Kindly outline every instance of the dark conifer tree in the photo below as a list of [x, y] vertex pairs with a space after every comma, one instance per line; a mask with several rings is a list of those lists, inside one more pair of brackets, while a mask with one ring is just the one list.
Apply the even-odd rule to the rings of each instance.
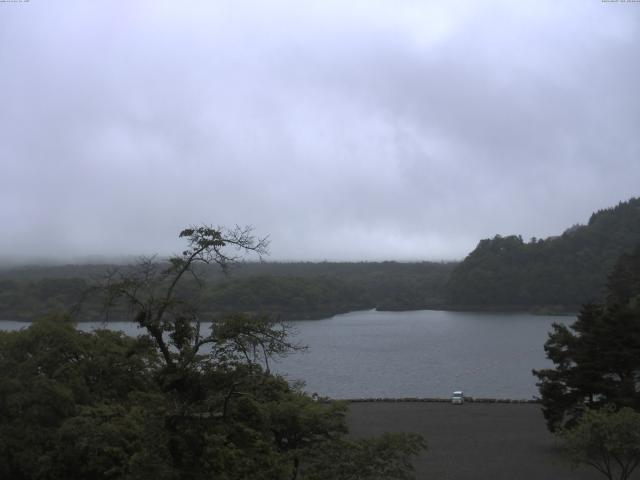
[[544, 414], [550, 430], [572, 424], [587, 407], [594, 408], [611, 403], [640, 410], [640, 245], [633, 253], [621, 256], [609, 278], [606, 304], [584, 304], [576, 322], [570, 328], [555, 323], [545, 346], [547, 357], [555, 363], [555, 368], [533, 371], [539, 380], [538, 386], [541, 394]]

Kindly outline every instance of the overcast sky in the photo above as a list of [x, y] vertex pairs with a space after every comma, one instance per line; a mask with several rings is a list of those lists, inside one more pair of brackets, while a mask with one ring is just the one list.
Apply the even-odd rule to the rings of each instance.
[[257, 233], [271, 236], [271, 260], [433, 260], [462, 258], [483, 238], [499, 234], [545, 237], [587, 220], [591, 212], [640, 194], [640, 3], [593, 0], [469, 1], [338, 0], [226, 1], [88, 1], [34, 0], [0, 4], [0, 257], [78, 257], [93, 255], [172, 253], [182, 249], [176, 233], [189, 224], [253, 225]]

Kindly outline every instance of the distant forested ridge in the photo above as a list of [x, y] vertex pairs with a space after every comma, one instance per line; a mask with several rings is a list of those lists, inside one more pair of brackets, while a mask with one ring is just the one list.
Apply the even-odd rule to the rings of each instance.
[[[289, 263], [267, 262], [257, 263], [248, 262], [236, 265], [227, 277], [212, 268], [199, 272], [205, 281], [205, 289], [198, 289], [195, 280], [185, 281], [180, 293], [191, 302], [195, 294], [202, 311], [211, 314], [242, 311], [252, 313], [269, 312], [286, 319], [321, 318], [348, 311], [377, 308], [383, 310], [410, 310], [436, 306], [442, 304], [446, 295], [444, 288], [455, 263], [439, 262], [418, 262], [410, 263], [388, 262], [303, 262]], [[33, 266], [0, 270], [0, 319], [17, 320], [30, 320], [52, 311], [66, 311], [80, 300], [93, 283], [111, 269], [127, 269], [123, 266], [103, 265], [67, 265], [63, 266]], [[89, 296], [84, 299], [79, 317], [82, 321], [102, 319], [102, 309], [98, 299]]]
[[584, 302], [601, 300], [608, 275], [619, 257], [632, 251], [640, 242], [640, 198], [633, 198], [614, 207], [597, 211], [591, 215], [587, 225], [574, 225], [559, 236], [545, 239], [532, 239], [526, 243], [520, 236], [502, 236], [481, 240], [478, 245], [453, 271], [447, 285], [450, 304], [455, 308], [499, 308], [550, 311], [577, 309]]
[[[324, 318], [338, 313], [362, 309], [397, 310], [433, 309], [530, 310], [546, 313], [577, 310], [587, 301], [601, 301], [607, 276], [618, 258], [640, 244], [640, 198], [634, 198], [593, 214], [586, 225], [574, 225], [557, 237], [525, 241], [519, 236], [499, 236], [483, 240], [461, 263], [449, 262], [249, 262], [236, 265], [227, 277], [212, 267], [199, 272], [206, 286], [200, 290], [195, 280], [185, 281], [180, 293], [190, 302], [197, 301], [201, 311], [210, 314], [233, 312], [261, 313], [268, 312], [287, 319]], [[50, 312], [64, 312], [83, 299], [80, 320], [95, 320], [103, 319], [103, 310], [99, 300], [82, 294], [110, 269], [127, 269], [121, 265], [66, 265], [62, 266], [30, 266], [0, 269], [0, 320], [31, 320]]]

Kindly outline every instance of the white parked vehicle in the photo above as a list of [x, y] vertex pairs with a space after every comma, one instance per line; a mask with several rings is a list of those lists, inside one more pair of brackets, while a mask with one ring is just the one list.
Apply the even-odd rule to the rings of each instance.
[[464, 402], [464, 395], [462, 391], [454, 391], [452, 395], [451, 400], [452, 404], [463, 404]]

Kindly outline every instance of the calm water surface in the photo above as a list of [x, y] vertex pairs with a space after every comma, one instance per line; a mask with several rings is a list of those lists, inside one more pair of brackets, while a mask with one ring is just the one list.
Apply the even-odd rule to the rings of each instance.
[[[380, 397], [433, 397], [448, 396], [454, 390], [462, 389], [469, 396], [528, 399], [538, 394], [531, 370], [551, 365], [544, 357], [543, 345], [553, 322], [572, 323], [573, 317], [536, 316], [528, 314], [510, 314], [428, 311], [392, 312], [363, 311], [345, 314], [322, 320], [291, 322], [297, 332], [295, 340], [309, 347], [307, 352], [292, 354], [271, 366], [290, 381], [303, 380], [306, 384], [305, 390], [334, 398]], [[110, 322], [109, 327], [134, 335], [140, 332], [132, 323]], [[6, 330], [25, 327], [25, 323], [1, 321], [0, 328]], [[79, 328], [86, 330], [102, 327], [100, 323], [82, 323]]]

